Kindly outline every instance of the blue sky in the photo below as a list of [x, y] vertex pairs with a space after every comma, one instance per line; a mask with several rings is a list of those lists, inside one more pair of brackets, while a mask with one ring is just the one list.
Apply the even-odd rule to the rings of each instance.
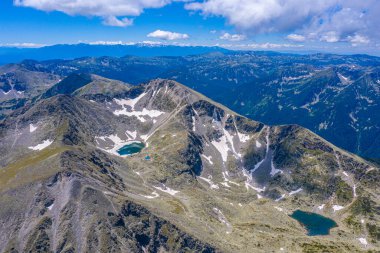
[[230, 48], [253, 50], [308, 51], [323, 51], [345, 53], [366, 53], [378, 55], [380, 46], [379, 22], [377, 16], [380, 10], [380, 1], [376, 0], [357, 1], [353, 0], [321, 0], [317, 1], [305, 0], [181, 0], [32, 0], [2, 0], [0, 4], [0, 44], [4, 46], [33, 46], [80, 42], [91, 43], [122, 43], [152, 41], [156, 43], [192, 45], [219, 45]]

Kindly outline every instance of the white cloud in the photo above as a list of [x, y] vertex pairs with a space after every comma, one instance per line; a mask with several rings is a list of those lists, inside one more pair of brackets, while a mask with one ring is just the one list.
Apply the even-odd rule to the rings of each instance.
[[[138, 16], [147, 8], [160, 8], [171, 3], [176, 0], [14, 0], [14, 5], [18, 6], [29, 7], [48, 12], [57, 11], [71, 15], [94, 16], [103, 17], [103, 23], [107, 25], [119, 26], [123, 27], [131, 24], [131, 20], [125, 18], [127, 16]], [[124, 18], [117, 18], [119, 17], [124, 17]]]
[[155, 30], [157, 31], [152, 32], [147, 35], [147, 37], [154, 38], [156, 38], [164, 40], [173, 40], [184, 39], [188, 39], [189, 37], [189, 35], [187, 34], [178, 33], [174, 32], [159, 30]]
[[219, 37], [222, 40], [237, 41], [241, 41], [247, 38], [245, 37], [247, 36], [240, 34], [233, 34], [225, 33]]
[[340, 41], [340, 36], [336, 33], [338, 32], [333, 31], [329, 31], [329, 32], [324, 33], [320, 35], [320, 40], [326, 42], [330, 43], [334, 43]]
[[289, 40], [297, 42], [304, 42], [306, 39], [306, 37], [302, 35], [298, 34], [290, 34], [285, 37]]
[[353, 46], [357, 46], [361, 44], [366, 44], [370, 43], [370, 41], [367, 37], [357, 34], [353, 35], [355, 36], [350, 36], [349, 35], [348, 40], [352, 45]]
[[243, 30], [250, 30], [256, 32], [260, 31], [264, 32], [283, 31], [298, 26], [302, 26], [302, 25], [310, 15], [317, 14], [325, 9], [331, 4], [328, 3], [335, 0], [321, 0], [317, 1], [307, 0], [206, 0], [203, 2], [193, 2], [186, 5], [186, 9], [200, 11], [206, 15], [213, 15], [225, 17], [229, 23]]
[[380, 29], [378, 29], [378, 13], [380, 13], [380, 0], [367, 0], [363, 1], [353, 0], [246, 0], [205, 0], [192, 2], [185, 5], [186, 9], [199, 12], [206, 16], [216, 16], [223, 17], [227, 20], [229, 24], [235, 26], [238, 30], [253, 34], [279, 32], [290, 33], [287, 39], [300, 42], [312, 39], [328, 42], [349, 42], [356, 34], [360, 34], [370, 40], [380, 41]]
[[14, 0], [14, 4], [17, 6], [31, 7], [43, 11], [59, 11], [71, 15], [99, 16], [103, 17], [112, 16], [137, 16], [141, 14], [145, 8], [159, 8], [171, 3], [173, 0]]
[[197, 11], [206, 16], [216, 16], [223, 17], [241, 33], [245, 34], [270, 33], [276, 32], [288, 34], [287, 39], [293, 41], [301, 42], [311, 40], [330, 42], [346, 42], [355, 45], [361, 45], [369, 43], [378, 44], [380, 40], [379, 18], [380, 8], [380, 0], [261, 0], [13, 0], [16, 6], [29, 7], [48, 12], [57, 11], [72, 15], [93, 16], [103, 18], [103, 24], [122, 27], [132, 25], [134, 17], [141, 15], [145, 9], [154, 8], [161, 8], [174, 2], [185, 2], [185, 9], [192, 11]]
[[133, 24], [133, 19], [126, 18], [118, 19], [118, 18], [114, 16], [110, 16], [105, 18], [104, 19], [102, 23], [105, 25], [109, 26], [124, 27], [129, 26]]
[[38, 48], [42, 47], [47, 46], [46, 44], [30, 43], [7, 43], [3, 44], [0, 44], [0, 47], [8, 47], [25, 48]]

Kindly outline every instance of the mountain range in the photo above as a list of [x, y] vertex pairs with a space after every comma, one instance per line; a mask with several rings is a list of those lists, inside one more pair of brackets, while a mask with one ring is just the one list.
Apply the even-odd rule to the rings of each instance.
[[[38, 79], [38, 75], [50, 75], [41, 82], [49, 85], [72, 73], [91, 73], [118, 80], [135, 85], [156, 78], [165, 78], [178, 81], [245, 116], [254, 120], [258, 120], [270, 125], [287, 124], [297, 124], [307, 128], [320, 135], [336, 145], [360, 156], [376, 161], [380, 158], [380, 119], [378, 115], [380, 100], [380, 78], [379, 74], [380, 58], [364, 55], [347, 56], [326, 54], [305, 55], [283, 54], [272, 52], [213, 52], [208, 54], [176, 57], [146, 57], [128, 56], [119, 58], [115, 57], [81, 58], [73, 60], [24, 61], [19, 64], [4, 65], [0, 71], [2, 80], [0, 87], [4, 94], [11, 90], [7, 84], [23, 78], [21, 73], [28, 73], [29, 79]], [[27, 89], [15, 86], [17, 91], [26, 92], [24, 96], [12, 92], [6, 96], [0, 94], [1, 106], [4, 110], [22, 105], [25, 97], [29, 96]]]
[[[200, 77], [204, 67], [210, 66], [208, 60], [219, 56], [198, 56], [197, 62], [205, 61], [204, 65], [199, 65], [198, 73], [185, 69], [170, 70], [173, 65], [189, 59], [175, 58], [156, 58], [148, 59], [148, 63], [138, 57], [128, 65], [121, 64], [132, 58], [86, 58], [73, 61], [26, 62], [2, 67], [2, 119], [0, 123], [0, 252], [364, 252], [376, 252], [380, 246], [380, 230], [379, 167], [330, 143], [307, 129], [297, 125], [267, 125], [241, 115], [176, 81], [164, 79], [149, 80], [141, 84], [134, 83], [145, 74], [137, 71], [146, 68], [147, 78], [157, 70], [167, 68], [163, 73], [193, 73]], [[324, 236], [308, 236], [304, 227], [288, 215], [299, 209], [320, 214], [334, 220], [337, 226]], [[143, 145], [140, 151], [127, 155], [120, 153], [124, 148], [134, 144]], [[120, 76], [136, 76], [133, 82], [125, 83]], [[110, 74], [119, 76], [118, 80], [108, 79]], [[228, 75], [224, 69], [220, 69], [219, 75]], [[224, 61], [229, 66], [234, 66], [232, 61]], [[338, 72], [348, 79], [347, 72]], [[227, 89], [228, 85], [222, 85], [219, 90]], [[347, 88], [352, 84], [339, 84]], [[315, 75], [325, 72], [316, 70]]]
[[7, 46], [0, 46], [0, 64], [4, 64], [18, 62], [26, 59], [43, 60], [66, 59], [73, 59], [83, 57], [100, 57], [104, 56], [121, 57], [128, 55], [144, 57], [163, 56], [181, 56], [202, 54], [214, 52], [227, 52], [230, 50], [215, 46], [191, 46], [187, 45], [183, 46], [159, 44], [148, 43], [118, 44], [111, 45], [97, 44], [88, 44], [84, 43], [74, 44], [62, 44], [38, 47], [36, 48], [23, 48]]

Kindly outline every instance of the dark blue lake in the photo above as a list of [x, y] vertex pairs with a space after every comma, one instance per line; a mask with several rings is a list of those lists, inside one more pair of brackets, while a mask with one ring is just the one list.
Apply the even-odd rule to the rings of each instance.
[[131, 155], [137, 153], [139, 153], [145, 146], [145, 144], [141, 142], [133, 142], [124, 146], [118, 150], [117, 149], [118, 154], [123, 155], [121, 156], [127, 155]]
[[290, 216], [299, 222], [306, 228], [308, 232], [307, 235], [311, 236], [322, 235], [328, 235], [331, 229], [335, 227], [337, 227], [337, 223], [333, 220], [318, 214], [309, 212], [305, 212], [300, 210], [295, 210]]

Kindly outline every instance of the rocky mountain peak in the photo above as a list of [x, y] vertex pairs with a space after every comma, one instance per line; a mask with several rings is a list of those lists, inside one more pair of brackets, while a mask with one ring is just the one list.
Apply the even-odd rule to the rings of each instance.
[[[0, 125], [0, 150], [3, 155], [0, 161], [2, 167], [0, 203], [5, 207], [0, 212], [1, 248], [23, 251], [41, 248], [57, 251], [64, 250], [83, 251], [87, 250], [171, 252], [186, 249], [198, 252], [247, 252], [247, 247], [263, 251], [262, 241], [275, 252], [284, 243], [295, 252], [301, 252], [307, 248], [317, 248], [322, 244], [330, 250], [344, 251], [347, 247], [359, 252], [362, 247], [352, 227], [352, 222], [359, 222], [363, 231], [376, 230], [379, 189], [376, 182], [380, 177], [379, 168], [350, 153], [345, 152], [308, 130], [296, 125], [269, 126], [249, 119], [174, 81], [162, 79], [153, 80], [138, 86], [124, 86], [121, 82], [76, 73], [54, 86], [36, 101], [6, 118]], [[303, 228], [288, 215], [298, 209], [314, 211], [332, 218], [339, 223], [339, 228], [332, 230], [328, 240], [318, 237], [308, 237]], [[17, 196], [23, 196], [22, 208], [16, 203]]]

